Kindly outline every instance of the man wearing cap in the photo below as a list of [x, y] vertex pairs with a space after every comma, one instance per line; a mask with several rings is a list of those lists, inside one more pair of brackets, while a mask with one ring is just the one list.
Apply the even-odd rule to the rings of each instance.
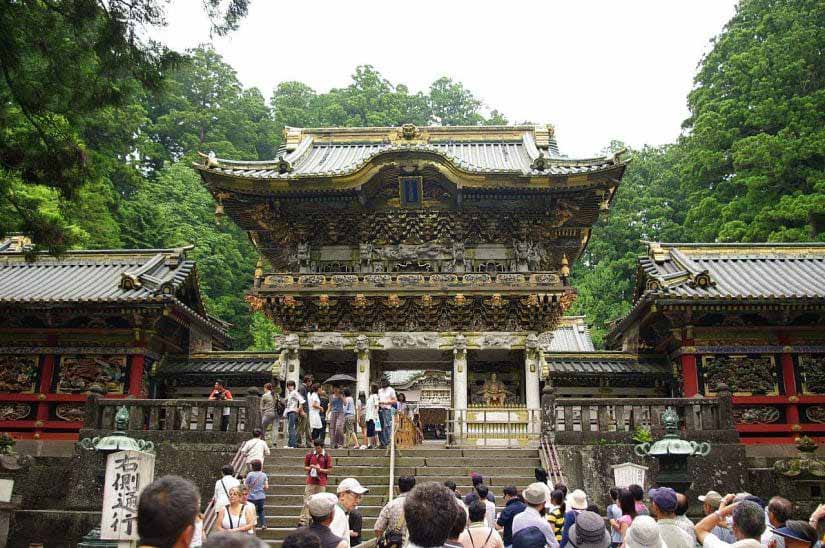
[[[721, 494], [712, 490], [703, 495], [698, 496], [698, 500], [703, 503], [703, 511], [705, 516], [709, 515], [718, 510], [722, 500]], [[728, 544], [733, 544], [736, 540], [731, 530], [727, 528], [727, 524], [723, 522], [713, 528], [711, 532], [722, 541]]]
[[[811, 525], [800, 520], [789, 520], [781, 527], [772, 529], [774, 536], [782, 539], [787, 548], [811, 548], [818, 540], [816, 531]], [[776, 548], [777, 544], [777, 538], [772, 538], [769, 544], [769, 548]]]
[[578, 514], [574, 525], [570, 528], [569, 537], [569, 543], [577, 548], [608, 548], [611, 542], [611, 538], [605, 527], [604, 519], [595, 512], [585, 511]]
[[336, 506], [335, 515], [330, 526], [331, 531], [336, 535], [344, 539], [347, 547], [349, 547], [351, 542], [348, 513], [354, 509], [360, 501], [363, 494], [369, 492], [354, 478], [346, 478], [337, 485], [338, 503]]
[[308, 501], [307, 505], [312, 521], [307, 529], [318, 536], [321, 542], [321, 548], [345, 548], [349, 545], [342, 538], [332, 533], [329, 527], [333, 520], [337, 505], [337, 498], [330, 493], [319, 493], [311, 496]]
[[546, 491], [541, 483], [535, 482], [529, 486], [521, 493], [527, 507], [513, 519], [512, 532], [515, 545], [515, 538], [520, 530], [532, 527], [537, 527], [544, 535], [546, 545], [552, 548], [557, 548], [559, 544], [555, 537], [553, 529], [544, 516], [546, 500]]
[[664, 487], [650, 490], [649, 495], [652, 502], [652, 513], [656, 520], [660, 535], [668, 548], [693, 548], [695, 545], [688, 534], [680, 528], [676, 521], [677, 494], [672, 488]]
[[[722, 502], [718, 510], [708, 515], [696, 525], [695, 529], [697, 540], [706, 548], [761, 548], [760, 538], [765, 528], [765, 517], [764, 512], [758, 504], [752, 501], [746, 500], [733, 503], [733, 495], [728, 495]], [[733, 532], [736, 542], [729, 545], [711, 533], [712, 529], [721, 522], [725, 521], [729, 515], [733, 518]]]

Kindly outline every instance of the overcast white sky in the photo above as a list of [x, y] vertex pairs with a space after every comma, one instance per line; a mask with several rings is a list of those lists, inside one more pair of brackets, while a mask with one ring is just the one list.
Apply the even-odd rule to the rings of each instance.
[[[296, 1], [252, 0], [250, 13], [238, 31], [213, 42], [214, 47], [237, 72], [244, 86], [256, 86], [268, 97], [279, 82], [292, 79], [304, 82], [319, 92], [348, 85], [356, 65], [371, 64], [393, 83], [404, 83], [413, 91], [426, 90], [432, 81], [445, 75], [461, 82], [490, 107], [502, 111], [511, 122], [529, 121], [554, 123], [562, 152], [575, 157], [596, 154], [614, 138], [636, 147], [673, 141], [679, 134], [682, 121], [687, 117], [686, 99], [698, 61], [708, 49], [710, 40], [734, 14], [735, 0], [572, 0], [558, 1], [487, 0], [344, 1], [312, 0]], [[209, 41], [208, 25], [201, 12], [200, 0], [174, 0], [168, 10], [169, 26], [157, 35], [170, 47], [181, 50]]]

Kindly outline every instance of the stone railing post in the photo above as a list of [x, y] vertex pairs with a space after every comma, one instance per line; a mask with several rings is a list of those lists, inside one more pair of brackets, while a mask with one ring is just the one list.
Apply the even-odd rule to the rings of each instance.
[[245, 397], [246, 407], [246, 418], [244, 431], [251, 433], [255, 428], [259, 428], [261, 426], [260, 405], [260, 398], [256, 395], [249, 394]]
[[89, 393], [86, 400], [84, 418], [84, 428], [89, 429], [96, 429], [100, 428], [100, 408], [99, 401], [102, 397], [96, 393]]
[[543, 436], [550, 436], [555, 429], [555, 391], [551, 384], [552, 383], [548, 380], [543, 389], [541, 399], [541, 432]]
[[726, 384], [720, 383], [717, 387], [718, 410], [719, 424], [719, 429], [734, 429], [735, 427], [733, 412], [732, 397], [730, 389]]

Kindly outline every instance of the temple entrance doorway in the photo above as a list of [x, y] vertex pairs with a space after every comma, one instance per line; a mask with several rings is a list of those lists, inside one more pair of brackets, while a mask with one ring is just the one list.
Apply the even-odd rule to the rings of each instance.
[[423, 441], [446, 441], [447, 437], [449, 413], [452, 401], [452, 382], [450, 372], [441, 370], [430, 369], [422, 370], [393, 371], [393, 376], [397, 377], [400, 382], [394, 384], [397, 394], [403, 394], [408, 408], [408, 413], [418, 431], [419, 438]]

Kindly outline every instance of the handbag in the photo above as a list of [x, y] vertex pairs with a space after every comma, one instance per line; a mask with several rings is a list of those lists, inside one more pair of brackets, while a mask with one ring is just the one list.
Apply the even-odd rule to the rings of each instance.
[[402, 548], [403, 544], [403, 535], [399, 532], [384, 531], [381, 537], [377, 540], [376, 545], [379, 548]]

